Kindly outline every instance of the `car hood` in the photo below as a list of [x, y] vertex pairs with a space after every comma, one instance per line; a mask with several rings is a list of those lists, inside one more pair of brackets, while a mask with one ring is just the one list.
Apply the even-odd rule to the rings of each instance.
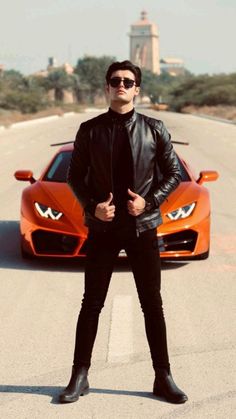
[[[83, 210], [81, 206], [69, 186], [65, 183], [39, 181], [37, 184], [37, 196], [39, 200], [41, 198], [45, 200], [42, 203], [49, 206], [54, 206], [54, 208], [61, 211], [65, 214], [70, 217], [78, 217], [78, 215], [83, 216]], [[161, 212], [164, 213], [171, 211], [179, 207], [190, 203], [198, 200], [200, 195], [205, 188], [192, 181], [187, 182], [181, 182], [178, 186], [161, 205]]]
[[180, 207], [184, 205], [190, 204], [190, 203], [198, 201], [200, 196], [206, 188], [202, 186], [200, 186], [196, 183], [194, 181], [190, 181], [188, 182], [181, 182], [178, 186], [161, 205], [161, 212], [163, 215]]

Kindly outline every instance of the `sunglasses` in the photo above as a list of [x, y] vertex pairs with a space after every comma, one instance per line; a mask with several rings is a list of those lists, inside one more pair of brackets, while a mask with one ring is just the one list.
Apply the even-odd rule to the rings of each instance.
[[134, 80], [128, 78], [114, 77], [109, 80], [109, 82], [110, 86], [114, 88], [118, 87], [122, 81], [125, 88], [126, 89], [132, 88], [136, 84]]

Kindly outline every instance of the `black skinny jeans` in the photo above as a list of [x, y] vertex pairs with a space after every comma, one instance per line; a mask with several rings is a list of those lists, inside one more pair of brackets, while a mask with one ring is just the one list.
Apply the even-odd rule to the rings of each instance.
[[161, 286], [160, 263], [160, 259], [156, 233], [156, 229], [149, 230], [142, 233], [137, 237], [134, 227], [126, 231], [121, 229], [104, 233], [90, 232], [88, 236], [88, 252], [85, 271], [85, 290], [76, 330], [76, 338], [74, 354], [74, 365], [90, 367], [92, 351], [97, 331], [99, 315], [104, 305], [115, 261], [121, 249], [125, 249], [132, 269], [141, 306], [144, 316], [146, 333], [151, 353], [154, 370], [161, 368], [165, 368], [169, 369], [169, 363], [166, 334], [166, 329], [162, 305], [162, 301], [160, 291]]

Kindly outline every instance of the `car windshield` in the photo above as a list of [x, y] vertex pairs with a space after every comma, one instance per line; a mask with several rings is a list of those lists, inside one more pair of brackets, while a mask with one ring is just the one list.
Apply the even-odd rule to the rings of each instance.
[[67, 172], [69, 165], [71, 159], [72, 151], [62, 151], [61, 153], [57, 154], [55, 158], [49, 168], [45, 174], [43, 178], [44, 181], [57, 182], [66, 182]]
[[[55, 158], [49, 168], [45, 174], [43, 178], [43, 181], [57, 182], [66, 182], [67, 172], [70, 163], [72, 152], [72, 151], [67, 150], [69, 151], [62, 151], [61, 153], [57, 154]], [[191, 180], [183, 164], [179, 158], [179, 162], [181, 171], [182, 182], [190, 181]]]
[[181, 176], [181, 180], [182, 182], [186, 182], [191, 181], [191, 179], [181, 160], [178, 156], [179, 165], [180, 165]]

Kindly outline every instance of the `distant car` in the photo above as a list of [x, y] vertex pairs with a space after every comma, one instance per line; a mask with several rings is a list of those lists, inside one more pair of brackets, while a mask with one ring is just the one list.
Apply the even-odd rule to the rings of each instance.
[[[83, 210], [66, 182], [66, 175], [74, 144], [68, 144], [60, 147], [38, 180], [34, 179], [32, 171], [28, 170], [17, 170], [14, 175], [17, 180], [30, 182], [29, 186], [24, 189], [22, 194], [20, 227], [22, 256], [26, 258], [35, 257], [56, 257], [73, 258], [86, 256], [86, 246], [87, 230], [83, 222]], [[206, 170], [200, 172], [198, 179], [195, 177], [190, 167], [182, 158], [178, 157], [182, 175], [182, 182], [161, 206], [161, 211], [164, 223], [158, 227], [157, 235], [159, 240], [160, 254], [163, 259], [187, 260], [194, 259], [204, 259], [208, 257], [210, 246], [210, 220], [211, 216], [209, 191], [203, 186], [203, 182], [214, 181], [218, 178], [218, 172]], [[124, 257], [124, 251], [119, 254]]]

